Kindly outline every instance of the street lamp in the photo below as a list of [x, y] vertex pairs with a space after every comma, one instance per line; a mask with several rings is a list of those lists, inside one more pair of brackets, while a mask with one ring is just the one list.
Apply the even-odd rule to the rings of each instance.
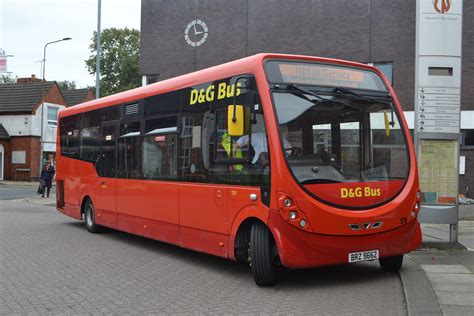
[[44, 114], [45, 92], [45, 71], [46, 53], [46, 49], [48, 45], [59, 42], [71, 40], [73, 38], [67, 37], [55, 41], [49, 42], [44, 45], [43, 63], [42, 80], [42, 99], [41, 120], [41, 129], [40, 136], [41, 134], [40, 143], [40, 158], [39, 173], [41, 174], [42, 165], [43, 149], [44, 142], [43, 139]]

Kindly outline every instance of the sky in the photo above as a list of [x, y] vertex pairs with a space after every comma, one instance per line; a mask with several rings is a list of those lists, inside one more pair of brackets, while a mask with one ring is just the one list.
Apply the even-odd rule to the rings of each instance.
[[[40, 78], [43, 49], [46, 43], [71, 36], [72, 40], [47, 45], [45, 77], [47, 81], [75, 81], [78, 89], [89, 86], [95, 86], [95, 76], [88, 73], [85, 62], [91, 54], [89, 47], [93, 34], [97, 27], [98, 0], [0, 0], [0, 49], [4, 50], [7, 55], [15, 55], [8, 58], [8, 71], [12, 72], [9, 77], [29, 77], [33, 74]], [[141, 0], [102, 0], [101, 19], [101, 29], [113, 27], [118, 28], [131, 28], [140, 29]]]

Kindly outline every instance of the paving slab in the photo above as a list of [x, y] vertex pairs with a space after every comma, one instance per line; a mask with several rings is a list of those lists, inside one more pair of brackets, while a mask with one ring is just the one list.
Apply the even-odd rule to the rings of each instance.
[[424, 270], [428, 273], [452, 273], [469, 274], [470, 272], [469, 270], [462, 265], [454, 265], [434, 264], [432, 265], [421, 265], [422, 269]]
[[[438, 300], [441, 305], [453, 305], [470, 306], [474, 307], [474, 297], [472, 293], [460, 292], [451, 292], [437, 291], [436, 293]], [[471, 308], [471, 311], [474, 312], [474, 309]]]
[[444, 315], [463, 316], [468, 315], [472, 315], [473, 313], [473, 309], [471, 306], [453, 305], [442, 305], [441, 307], [444, 314]]

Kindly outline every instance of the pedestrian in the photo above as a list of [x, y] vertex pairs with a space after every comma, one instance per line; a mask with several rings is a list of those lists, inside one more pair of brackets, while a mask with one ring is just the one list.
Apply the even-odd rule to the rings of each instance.
[[55, 172], [55, 170], [53, 166], [51, 166], [51, 162], [49, 161], [50, 160], [46, 161], [45, 165], [41, 172], [40, 180], [40, 184], [42, 188], [42, 198], [46, 197], [45, 196], [45, 190], [46, 191], [46, 196], [49, 197], [50, 190], [52, 186], [52, 182]]

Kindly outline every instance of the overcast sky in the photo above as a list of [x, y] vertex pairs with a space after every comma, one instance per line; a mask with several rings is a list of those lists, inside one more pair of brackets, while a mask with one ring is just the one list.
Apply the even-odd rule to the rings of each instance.
[[[15, 56], [8, 59], [8, 71], [13, 73], [9, 76], [28, 77], [34, 74], [39, 78], [41, 66], [40, 62], [43, 57], [43, 48], [46, 43], [66, 37], [71, 37], [72, 40], [48, 45], [46, 55], [46, 80], [66, 81], [76, 81], [78, 88], [95, 85], [95, 76], [89, 75], [84, 62], [90, 55], [89, 47], [93, 33], [97, 28], [97, 16], [98, 0], [0, 0], [0, 48], [5, 50], [6, 54]], [[140, 0], [102, 0], [102, 14], [101, 25], [102, 29], [111, 27], [122, 28], [126, 27], [140, 30]]]

